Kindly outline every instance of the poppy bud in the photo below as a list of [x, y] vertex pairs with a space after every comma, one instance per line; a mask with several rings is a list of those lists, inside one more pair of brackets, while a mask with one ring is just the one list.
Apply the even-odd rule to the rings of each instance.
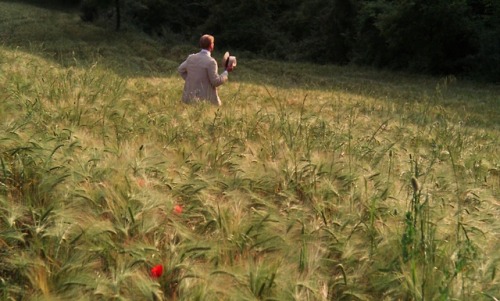
[[411, 183], [414, 190], [416, 193], [419, 190], [420, 186], [418, 180], [414, 177], [411, 178]]

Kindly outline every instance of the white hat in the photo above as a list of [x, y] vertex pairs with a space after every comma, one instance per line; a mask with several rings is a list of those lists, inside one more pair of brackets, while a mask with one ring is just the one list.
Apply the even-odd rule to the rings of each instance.
[[228, 52], [226, 52], [223, 57], [222, 62], [225, 68], [226, 68], [227, 70], [228, 66], [236, 67], [237, 63], [236, 57], [234, 56], [230, 56], [230, 53]]

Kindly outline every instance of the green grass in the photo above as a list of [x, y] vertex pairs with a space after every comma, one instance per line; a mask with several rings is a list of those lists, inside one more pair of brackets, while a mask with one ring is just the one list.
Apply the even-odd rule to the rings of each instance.
[[[223, 107], [206, 105], [186, 106], [180, 102], [183, 81], [175, 72], [177, 65], [196, 48], [184, 45], [161, 44], [129, 29], [116, 34], [111, 26], [98, 27], [80, 22], [75, 13], [48, 10], [11, 2], [0, 2], [0, 121], [0, 300], [499, 300], [500, 280], [498, 276], [500, 224], [500, 87], [473, 83], [451, 77], [437, 78], [377, 71], [353, 67], [318, 66], [239, 58], [238, 69], [230, 75], [230, 82], [220, 88]], [[150, 278], [150, 267], [162, 263], [165, 273], [158, 279]], [[174, 205], [182, 205], [183, 213], [175, 213]]]

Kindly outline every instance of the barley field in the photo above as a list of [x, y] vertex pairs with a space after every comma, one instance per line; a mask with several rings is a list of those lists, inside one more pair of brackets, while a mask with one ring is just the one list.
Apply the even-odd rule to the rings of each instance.
[[[493, 300], [500, 300], [500, 114], [500, 86], [447, 77], [429, 77], [360, 68], [288, 63], [238, 56], [238, 67], [219, 91], [223, 106], [185, 105], [180, 102], [183, 84], [175, 69], [188, 54], [198, 50], [192, 46], [157, 41], [128, 29], [115, 33], [112, 26], [83, 24], [75, 12], [51, 10], [5, 0], [0, 7], [0, 300]], [[221, 58], [225, 48], [213, 55]]]

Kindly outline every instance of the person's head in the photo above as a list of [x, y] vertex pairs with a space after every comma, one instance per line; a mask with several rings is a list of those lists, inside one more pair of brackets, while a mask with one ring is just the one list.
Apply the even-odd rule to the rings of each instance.
[[209, 51], [213, 51], [214, 47], [214, 42], [215, 40], [213, 36], [206, 34], [200, 38], [199, 45], [202, 49], [205, 49]]

